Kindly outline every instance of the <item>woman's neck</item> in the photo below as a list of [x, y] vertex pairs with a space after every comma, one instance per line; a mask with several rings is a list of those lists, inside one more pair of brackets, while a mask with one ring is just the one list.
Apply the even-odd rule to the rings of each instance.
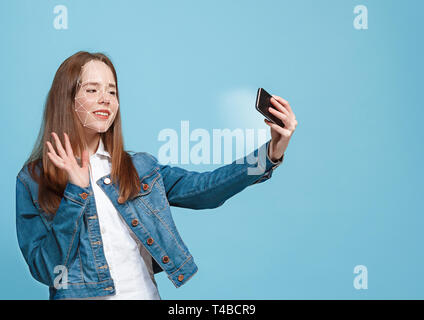
[[88, 151], [89, 153], [89, 157], [94, 154], [97, 150], [100, 139], [100, 134], [96, 132], [86, 132], [86, 138]]

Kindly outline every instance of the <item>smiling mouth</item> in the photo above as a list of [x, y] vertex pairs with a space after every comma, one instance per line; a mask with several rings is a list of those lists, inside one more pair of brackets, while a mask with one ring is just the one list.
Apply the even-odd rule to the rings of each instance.
[[96, 116], [95, 117], [101, 120], [107, 120], [109, 118], [110, 114], [108, 110], [97, 110], [92, 113]]

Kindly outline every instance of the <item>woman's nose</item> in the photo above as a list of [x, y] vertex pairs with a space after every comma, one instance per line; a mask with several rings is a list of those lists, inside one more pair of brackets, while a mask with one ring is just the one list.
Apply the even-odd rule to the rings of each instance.
[[100, 97], [100, 101], [103, 101], [105, 103], [110, 103], [110, 98], [108, 94], [106, 93], [108, 92], [102, 92]]

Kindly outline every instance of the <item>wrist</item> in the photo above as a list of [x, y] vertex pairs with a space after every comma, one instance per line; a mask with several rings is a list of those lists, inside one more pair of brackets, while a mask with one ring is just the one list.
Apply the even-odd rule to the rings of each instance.
[[281, 161], [284, 155], [284, 150], [280, 150], [276, 149], [272, 142], [272, 140], [269, 145], [268, 152], [268, 156], [272, 162], [276, 162]]

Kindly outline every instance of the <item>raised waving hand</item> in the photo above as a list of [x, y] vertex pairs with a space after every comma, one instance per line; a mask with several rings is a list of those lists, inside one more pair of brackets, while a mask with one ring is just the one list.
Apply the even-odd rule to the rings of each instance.
[[79, 165], [73, 153], [73, 152], [68, 135], [64, 132], [65, 148], [64, 150], [59, 138], [56, 133], [52, 132], [52, 135], [55, 141], [58, 153], [57, 154], [55, 150], [52, 145], [48, 140], [46, 143], [48, 148], [50, 152], [47, 153], [50, 159], [56, 167], [65, 170], [68, 174], [68, 178], [69, 182], [84, 188], [89, 186], [89, 168], [88, 170], [89, 160], [88, 151], [84, 150], [81, 157], [81, 162], [82, 166]]

